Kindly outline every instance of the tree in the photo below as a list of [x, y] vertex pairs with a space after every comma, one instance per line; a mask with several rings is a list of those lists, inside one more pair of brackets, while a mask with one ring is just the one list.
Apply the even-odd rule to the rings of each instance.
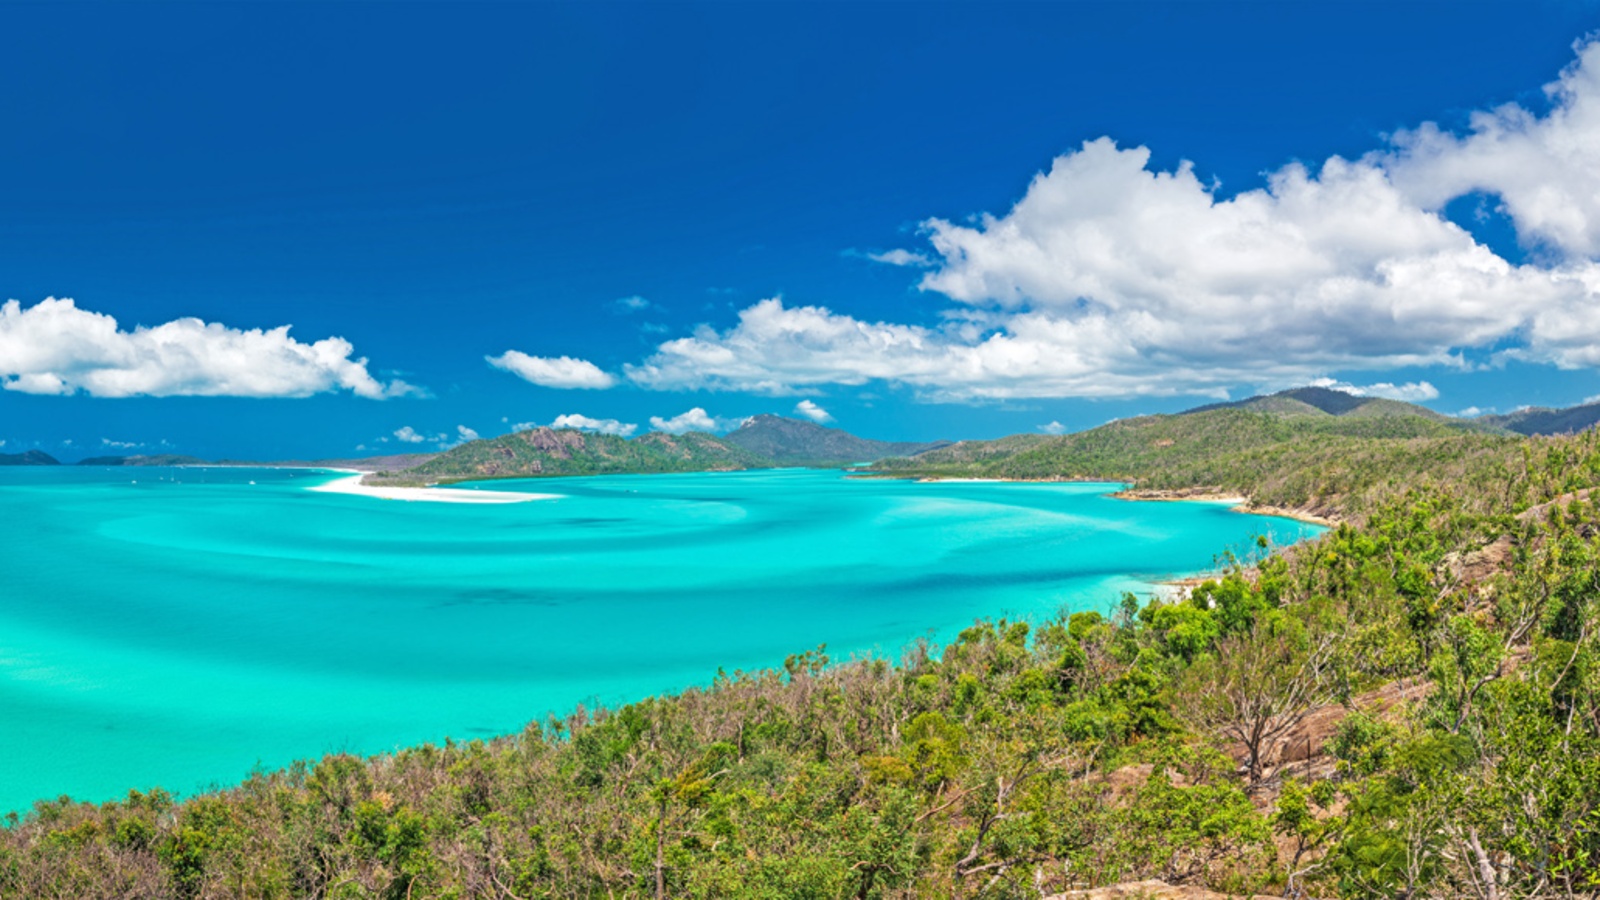
[[1333, 702], [1339, 694], [1334, 673], [1334, 635], [1325, 631], [1311, 632], [1294, 619], [1279, 615], [1259, 618], [1247, 631], [1218, 640], [1211, 653], [1197, 660], [1179, 681], [1177, 707], [1196, 729], [1238, 740], [1244, 748], [1251, 787], [1260, 782], [1264, 765], [1263, 752], [1297, 725], [1315, 708]]

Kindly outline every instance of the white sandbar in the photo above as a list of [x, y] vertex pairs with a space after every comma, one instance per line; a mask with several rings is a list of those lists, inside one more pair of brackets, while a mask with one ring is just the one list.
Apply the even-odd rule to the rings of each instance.
[[313, 491], [356, 495], [390, 500], [493, 504], [555, 499], [561, 495], [553, 494], [431, 487], [383, 487], [363, 485], [361, 481], [364, 476], [359, 473], [348, 477], [336, 479], [309, 489]]

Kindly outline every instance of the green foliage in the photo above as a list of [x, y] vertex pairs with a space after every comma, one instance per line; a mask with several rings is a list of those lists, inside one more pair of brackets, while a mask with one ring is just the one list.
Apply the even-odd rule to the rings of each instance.
[[771, 467], [773, 461], [708, 433], [692, 432], [674, 436], [655, 431], [631, 440], [612, 435], [541, 427], [495, 438], [468, 442], [401, 472], [371, 476], [368, 481], [381, 484], [415, 485], [490, 478], [716, 471]]
[[1403, 485], [1448, 484], [1463, 488], [1487, 489], [1498, 481], [1496, 466], [1518, 447], [1519, 440], [1473, 426], [1421, 415], [1295, 416], [1237, 408], [1222, 408], [1177, 415], [1130, 418], [1076, 434], [983, 442], [963, 442], [908, 458], [883, 459], [873, 467], [882, 473], [934, 477], [979, 477], [1036, 480], [1126, 481], [1145, 491], [1187, 491], [1199, 489], [1245, 495], [1258, 505], [1364, 515]]

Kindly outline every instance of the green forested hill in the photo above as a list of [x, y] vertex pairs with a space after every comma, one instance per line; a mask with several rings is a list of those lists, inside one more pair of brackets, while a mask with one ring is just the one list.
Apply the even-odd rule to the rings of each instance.
[[1592, 427], [1600, 421], [1600, 403], [1590, 403], [1561, 409], [1530, 407], [1507, 414], [1484, 416], [1480, 421], [1521, 434], [1530, 435], [1576, 433]]
[[1384, 398], [1361, 396], [1326, 387], [1302, 387], [1236, 401], [1210, 404], [1186, 411], [1190, 414], [1222, 409], [1238, 409], [1282, 416], [1319, 416], [1368, 418], [1375, 417], [1403, 417], [1412, 416], [1444, 422], [1452, 422], [1464, 428], [1491, 431], [1497, 428], [1475, 420], [1454, 419], [1418, 405]]
[[812, 422], [772, 415], [759, 415], [751, 418], [724, 438], [727, 442], [744, 448], [752, 453], [785, 465], [845, 465], [858, 462], [868, 462], [888, 457], [907, 456], [941, 446], [944, 442], [927, 443], [887, 442], [861, 438], [840, 429], [825, 427]]
[[369, 477], [373, 483], [421, 484], [482, 478], [739, 470], [784, 465], [838, 465], [927, 449], [937, 444], [900, 444], [862, 439], [841, 430], [777, 416], [764, 415], [754, 417], [725, 437], [697, 431], [676, 435], [656, 431], [631, 439], [571, 429], [536, 428], [499, 437], [466, 443], [409, 468], [388, 471]]
[[1259, 504], [1292, 507], [1315, 507], [1355, 513], [1367, 506], [1366, 496], [1387, 481], [1455, 477], [1466, 459], [1499, 454], [1517, 438], [1489, 433], [1442, 417], [1389, 414], [1358, 415], [1365, 405], [1343, 415], [1263, 412], [1246, 407], [1215, 407], [1182, 414], [1125, 419], [1083, 432], [1059, 436], [1019, 436], [991, 442], [967, 441], [905, 459], [886, 459], [873, 467], [879, 473], [939, 477], [1123, 480], [1145, 490], [1212, 489], [1243, 494]]
[[737, 470], [770, 466], [772, 462], [709, 434], [693, 432], [677, 436], [656, 432], [633, 439], [568, 429], [540, 427], [495, 438], [468, 442], [408, 469], [368, 477], [375, 483], [417, 484], [486, 478]]

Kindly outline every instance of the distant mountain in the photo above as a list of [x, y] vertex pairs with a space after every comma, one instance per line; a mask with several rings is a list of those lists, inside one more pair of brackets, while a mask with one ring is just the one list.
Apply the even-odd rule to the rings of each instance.
[[60, 465], [59, 461], [47, 454], [37, 450], [32, 450], [17, 454], [0, 454], [0, 466], [49, 466]]
[[1483, 416], [1478, 421], [1524, 435], [1543, 435], [1573, 433], [1585, 430], [1600, 422], [1600, 403], [1590, 403], [1562, 409], [1532, 407], [1501, 415]]
[[916, 443], [906, 442], [894, 443], [860, 438], [839, 429], [825, 427], [812, 422], [764, 414], [750, 418], [738, 429], [726, 435], [725, 440], [755, 454], [785, 465], [815, 464], [820, 465], [834, 465], [874, 461], [889, 457], [904, 457], [945, 446], [950, 442]]
[[483, 478], [714, 471], [728, 471], [772, 466], [771, 461], [715, 436], [697, 431], [675, 436], [655, 431], [632, 440], [576, 430], [540, 427], [494, 438], [464, 443], [421, 464], [403, 470], [382, 472], [373, 478], [376, 483], [415, 484]]
[[81, 466], [132, 467], [202, 465], [205, 461], [193, 456], [170, 454], [154, 454], [152, 455], [108, 456], [86, 458], [75, 464]]
[[1237, 409], [1263, 413], [1282, 418], [1394, 419], [1412, 417], [1445, 424], [1461, 430], [1504, 434], [1508, 430], [1492, 417], [1473, 419], [1451, 417], [1412, 403], [1374, 397], [1360, 396], [1343, 391], [1321, 387], [1303, 387], [1231, 402], [1210, 404], [1188, 410], [1179, 415], [1189, 415], [1223, 409]]
[[1467, 435], [1508, 436], [1506, 431], [1432, 413], [1410, 413], [1411, 405], [1346, 396], [1330, 397], [1314, 392], [1302, 397], [1279, 395], [1198, 409], [1171, 415], [1154, 415], [1118, 420], [1093, 429], [1060, 436], [1018, 435], [991, 441], [965, 441], [903, 459], [883, 460], [874, 467], [881, 472], [944, 477], [958, 476], [1033, 479], [1094, 479], [1139, 481], [1142, 485], [1164, 487], [1167, 482], [1223, 484], [1234, 490], [1247, 480], [1222, 476], [1261, 467], [1263, 471], [1274, 467], [1269, 461], [1309, 451], [1350, 454], [1362, 444], [1371, 441], [1435, 439]]
[[1356, 395], [1348, 392], [1322, 387], [1302, 387], [1262, 396], [1256, 396], [1237, 401], [1204, 405], [1184, 412], [1190, 414], [1219, 409], [1243, 409], [1283, 416], [1309, 415], [1378, 417], [1387, 416], [1414, 415], [1438, 421], [1449, 421], [1449, 417], [1415, 404], [1374, 397]]

